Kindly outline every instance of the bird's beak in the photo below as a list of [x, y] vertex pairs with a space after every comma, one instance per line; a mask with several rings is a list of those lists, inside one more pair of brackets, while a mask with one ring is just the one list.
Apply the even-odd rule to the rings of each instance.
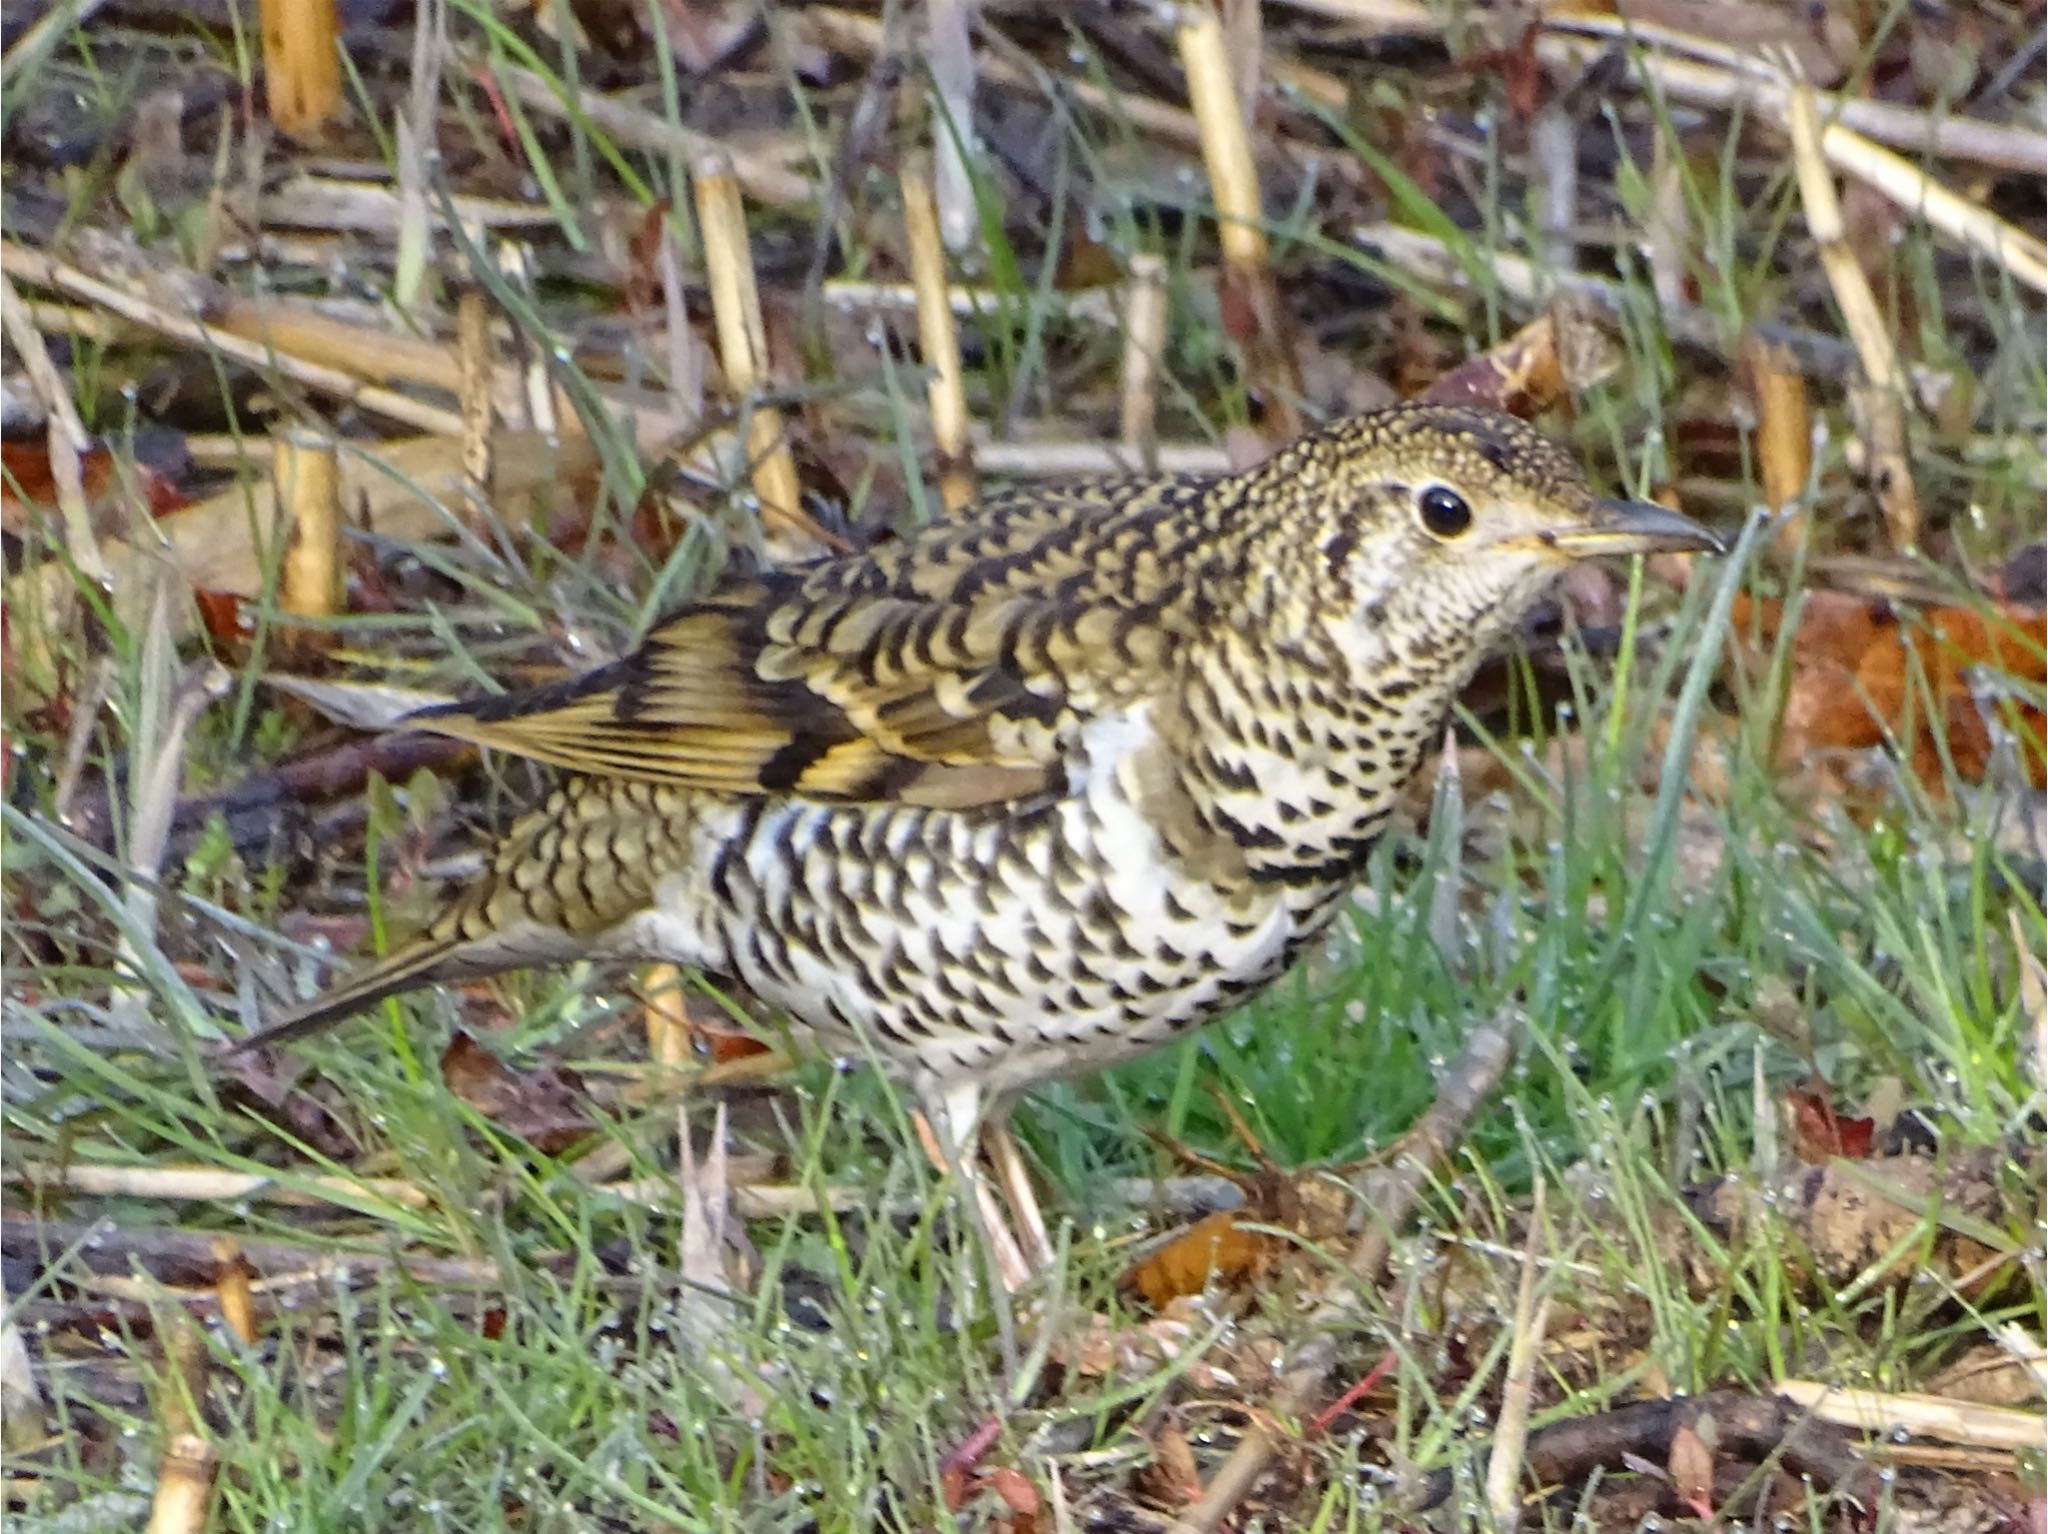
[[1546, 543], [1572, 559], [1672, 551], [1726, 552], [1726, 545], [1719, 536], [1691, 520], [1654, 503], [1605, 499], [1596, 502], [1588, 519], [1581, 525], [1547, 531], [1541, 535]]

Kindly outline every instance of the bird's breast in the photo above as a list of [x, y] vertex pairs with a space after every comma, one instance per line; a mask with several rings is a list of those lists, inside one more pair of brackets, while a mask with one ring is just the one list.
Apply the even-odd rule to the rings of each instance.
[[732, 976], [769, 1005], [845, 1053], [869, 1047], [904, 1071], [977, 1074], [995, 1089], [1140, 1054], [1208, 1020], [1277, 976], [1335, 906], [1244, 878], [1242, 861], [1190, 859], [1149, 783], [1166, 757], [1148, 710], [1142, 707], [1092, 722], [1056, 796], [964, 810], [902, 805], [831, 805], [789, 798], [728, 805], [699, 814], [699, 844], [687, 864], [660, 881], [653, 909], [633, 922], [622, 947]]

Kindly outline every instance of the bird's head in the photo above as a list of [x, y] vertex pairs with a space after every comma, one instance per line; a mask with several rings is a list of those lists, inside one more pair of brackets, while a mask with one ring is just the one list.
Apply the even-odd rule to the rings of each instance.
[[1362, 665], [1401, 658], [1435, 661], [1430, 669], [1458, 676], [1521, 623], [1554, 579], [1579, 558], [1672, 550], [1720, 551], [1721, 540], [1692, 521], [1655, 505], [1598, 498], [1568, 451], [1514, 417], [1464, 406], [1416, 404], [1352, 418], [1304, 438], [1251, 472], [1278, 487], [1290, 510], [1269, 530], [1281, 587]]

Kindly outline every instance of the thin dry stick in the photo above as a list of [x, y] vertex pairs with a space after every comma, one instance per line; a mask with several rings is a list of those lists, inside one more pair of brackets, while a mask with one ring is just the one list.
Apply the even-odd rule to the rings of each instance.
[[67, 552], [82, 574], [104, 586], [109, 572], [93, 529], [83, 483], [82, 460], [91, 445], [71, 395], [12, 282], [0, 274], [0, 317], [47, 420], [48, 448]]
[[208, 1440], [192, 1432], [172, 1436], [167, 1442], [154, 1491], [150, 1515], [145, 1534], [202, 1534], [206, 1527], [218, 1466], [218, 1452]]
[[474, 497], [463, 509], [489, 502], [493, 487], [494, 359], [488, 307], [483, 292], [474, 286], [464, 288], [457, 301], [457, 358], [459, 382], [458, 396], [463, 424], [462, 466], [473, 487]]
[[[186, 758], [185, 742], [194, 723], [209, 704], [226, 695], [233, 683], [232, 674], [211, 658], [195, 661], [173, 682], [169, 613], [172, 573], [160, 566], [152, 568], [156, 583], [144, 646], [144, 688], [162, 699], [155, 707], [147, 696], [133, 740], [136, 769], [132, 783], [127, 868], [131, 877], [125, 898], [131, 926], [137, 934], [154, 933], [157, 923], [160, 872], [170, 833]], [[141, 973], [143, 967], [132, 936], [124, 935], [119, 948], [128, 974]], [[124, 987], [115, 995], [140, 1012], [143, 998]]]
[[217, 1450], [200, 1432], [195, 1410], [206, 1400], [207, 1353], [204, 1341], [191, 1318], [179, 1310], [161, 1333], [165, 1356], [165, 1382], [162, 1397], [165, 1446], [146, 1534], [200, 1534], [205, 1529], [217, 1468]]
[[272, 120], [281, 131], [296, 137], [316, 134], [339, 115], [343, 102], [335, 0], [259, 0], [266, 102]]
[[[1388, 1261], [1396, 1234], [1413, 1210], [1429, 1177], [1452, 1153], [1475, 1114], [1500, 1083], [1512, 1059], [1523, 1022], [1514, 1013], [1502, 1013], [1474, 1032], [1433, 1105], [1410, 1131], [1399, 1158], [1369, 1174], [1359, 1198], [1371, 1221], [1347, 1257], [1347, 1271], [1360, 1289], [1376, 1284]], [[1335, 1361], [1339, 1331], [1355, 1309], [1349, 1285], [1345, 1292], [1324, 1303], [1308, 1321], [1308, 1339], [1288, 1362], [1271, 1408], [1260, 1414], [1199, 1499], [1172, 1528], [1174, 1534], [1212, 1534], [1263, 1475], [1278, 1451], [1277, 1422], [1303, 1414]]]
[[[1956, 115], [1936, 116], [1925, 111], [1860, 97], [1823, 93], [1820, 104], [1825, 118], [1893, 148], [2038, 175], [2048, 148], [2040, 132]], [[1781, 124], [1786, 123], [1790, 100], [1785, 82], [1766, 63], [1731, 52], [1726, 65], [1679, 57], [1646, 48], [1636, 56], [1643, 76], [1672, 99], [1694, 106], [1727, 108], [1742, 104]], [[1632, 17], [1581, 10], [1549, 13], [1535, 47], [1545, 66], [1583, 69], [1609, 50], [1617, 36], [1629, 35], [1645, 45], [1661, 42], [1691, 51], [1720, 52], [1720, 45], [1671, 29], [1653, 29]], [[1290, 0], [1294, 5], [1340, 11], [1347, 0]], [[1371, 3], [1404, 3], [1400, 0], [1367, 0]]]
[[1539, 1172], [1533, 1190], [1528, 1233], [1518, 1287], [1510, 1349], [1485, 1483], [1488, 1508], [1497, 1528], [1509, 1532], [1518, 1526], [1520, 1497], [1518, 1490], [1527, 1438], [1536, 1368], [1547, 1327], [1550, 1305], [1549, 1293], [1538, 1294], [1545, 1211], [1545, 1184]]
[[764, 520], [799, 534], [808, 534], [808, 519], [800, 518], [800, 484], [778, 410], [751, 398], [767, 384], [767, 345], [740, 192], [729, 162], [720, 156], [700, 158], [694, 176], [696, 205], [722, 365], [729, 389], [748, 411], [748, 442], [753, 486]]
[[[326, 619], [339, 610], [344, 569], [338, 452], [333, 439], [314, 431], [288, 430], [279, 433], [274, 440], [273, 480], [286, 541], [279, 583], [279, 602], [284, 611], [299, 618]], [[308, 629], [297, 635], [297, 641], [316, 646], [323, 640], [322, 630]]]
[[1651, 272], [1652, 288], [1660, 307], [1667, 311], [1684, 307], [1690, 301], [1686, 252], [1692, 247], [1693, 235], [1690, 207], [1685, 195], [1685, 167], [1681, 148], [1661, 133], [1654, 140], [1650, 187], [1650, 205], [1644, 239], [1645, 255]]
[[1752, 395], [1757, 417], [1756, 447], [1759, 471], [1767, 507], [1779, 520], [1772, 547], [1782, 557], [1791, 557], [1808, 537], [1807, 519], [1800, 507], [1812, 472], [1812, 417], [1802, 372], [1788, 348], [1752, 334], [1744, 339], [1740, 351], [1740, 365]]
[[0, 1283], [0, 1441], [14, 1449], [39, 1441], [45, 1430], [45, 1402], [35, 1375], [33, 1362], [7, 1299], [4, 1283]]
[[663, 293], [668, 394], [682, 420], [693, 422], [701, 420], [704, 412], [705, 371], [702, 347], [690, 325], [677, 232], [671, 223], [663, 221], [657, 257], [657, 266]]
[[990, 441], [976, 437], [976, 462], [985, 473], [1019, 477], [1068, 477], [1092, 474], [1114, 474], [1154, 468], [1162, 473], [1227, 473], [1233, 465], [1226, 448], [1206, 443], [1159, 443], [1150, 455], [1119, 443], [1075, 440], [1046, 440], [1015, 442]]
[[1273, 287], [1256, 164], [1232, 74], [1232, 67], [1221, 23], [1205, 1], [1185, 8], [1176, 35], [1217, 214], [1225, 275], [1252, 310], [1247, 365], [1253, 383], [1267, 393], [1268, 424], [1275, 437], [1297, 436], [1303, 425], [1296, 403], [1300, 390], [1291, 347], [1286, 343], [1282, 310]]
[[2039, 1449], [2048, 1436], [2048, 1418], [2040, 1413], [1919, 1394], [1895, 1394], [1836, 1386], [1817, 1381], [1781, 1379], [1772, 1387], [1777, 1395], [1807, 1409], [1820, 1420], [1879, 1434], [1901, 1431], [1961, 1444], [2008, 1449]]
[[439, 339], [395, 332], [379, 324], [357, 323], [328, 314], [303, 303], [266, 297], [227, 294], [216, 308], [208, 308], [212, 324], [220, 330], [271, 351], [377, 384], [413, 384], [457, 394], [461, 387], [460, 362]]
[[1833, 166], [1873, 187], [1899, 207], [1924, 218], [1935, 229], [1986, 254], [2019, 281], [2038, 291], [2048, 291], [2048, 244], [1942, 186], [1919, 167], [1838, 122], [1826, 125], [1821, 132], [1821, 149]]
[[1538, 203], [1539, 246], [1544, 266], [1554, 272], [1575, 271], [1579, 264], [1578, 246], [1580, 191], [1578, 169], [1580, 132], [1573, 113], [1564, 99], [1551, 99], [1538, 110], [1530, 126], [1530, 154], [1532, 187]]
[[[1057, 80], [1057, 89], [1081, 104], [1144, 131], [1192, 147], [1199, 145], [1201, 136], [1191, 112], [1141, 95], [1106, 89], [1086, 80], [1062, 77]], [[838, 51], [873, 59], [885, 53], [885, 28], [877, 17], [822, 4], [806, 8], [806, 16], [821, 43]], [[1052, 88], [1053, 78], [1022, 50], [1005, 47], [1000, 35], [984, 30], [984, 41], [996, 44], [997, 52], [980, 60], [981, 76], [992, 83], [1030, 93]]]
[[787, 167], [808, 159], [810, 151], [800, 139], [785, 153], [748, 152], [674, 124], [659, 114], [588, 90], [565, 102], [556, 83], [530, 71], [496, 62], [492, 66], [500, 83], [524, 105], [562, 119], [579, 118], [623, 148], [645, 150], [662, 157], [677, 156], [684, 160], [721, 159], [746, 193], [760, 202], [781, 206], [808, 202], [815, 192], [811, 182]]
[[691, 1026], [686, 1003], [682, 970], [676, 965], [663, 963], [648, 966], [640, 975], [640, 988], [645, 996], [644, 1017], [650, 1059], [656, 1066], [679, 1067], [689, 1064]]
[[216, 1296], [223, 1319], [244, 1344], [253, 1345], [259, 1340], [260, 1334], [253, 1298], [251, 1269], [238, 1240], [230, 1236], [220, 1236], [212, 1242], [212, 1251], [216, 1264]]
[[[516, 325], [511, 328], [517, 378], [516, 403], [518, 423], [553, 436], [559, 417], [546, 354], [525, 327]], [[528, 247], [520, 241], [506, 238], [497, 247], [495, 258], [501, 276], [514, 291], [531, 299], [533, 291], [532, 260]]]
[[[909, 283], [836, 278], [824, 282], [821, 291], [826, 302], [844, 309], [883, 308], [915, 309], [917, 302], [916, 289]], [[1048, 311], [1066, 320], [1108, 327], [1119, 324], [1119, 310], [1108, 289], [1091, 289], [1068, 293], [1047, 294]], [[956, 317], [976, 317], [1000, 311], [1004, 299], [991, 287], [954, 283], [947, 286], [946, 298]]]
[[969, 426], [962, 362], [946, 287], [945, 256], [941, 238], [941, 221], [930, 178], [930, 163], [924, 155], [907, 156], [900, 177], [906, 239], [912, 275], [921, 352], [930, 376], [928, 396], [943, 506], [955, 512], [972, 501], [975, 489], [968, 437]]
[[1120, 391], [1120, 443], [1139, 456], [1148, 472], [1157, 471], [1159, 452], [1156, 430], [1158, 386], [1167, 315], [1166, 264], [1159, 255], [1147, 252], [1133, 255], [1126, 293]]
[[412, 313], [421, 296], [430, 257], [428, 192], [429, 162], [436, 151], [441, 64], [447, 53], [446, 5], [440, 0], [422, 0], [415, 8], [411, 77], [406, 103], [396, 121], [395, 142], [400, 217], [393, 266], [391, 301], [401, 313]]
[[17, 1162], [0, 1170], [0, 1178], [24, 1185], [49, 1185], [87, 1196], [154, 1198], [181, 1201], [231, 1201], [256, 1199], [285, 1204], [337, 1203], [354, 1206], [377, 1202], [410, 1208], [427, 1208], [432, 1198], [417, 1186], [399, 1179], [314, 1175], [299, 1178], [290, 1186], [281, 1185], [271, 1176], [200, 1166], [143, 1167], [80, 1163], [53, 1165]]
[[1176, 35], [1219, 223], [1219, 241], [1226, 266], [1236, 272], [1264, 276], [1269, 256], [1255, 159], [1234, 86], [1230, 60], [1220, 21], [1205, 3], [1188, 6]]
[[[281, 228], [337, 232], [362, 237], [396, 234], [406, 214], [400, 194], [388, 185], [317, 175], [301, 171], [262, 195], [258, 222], [266, 230]], [[447, 196], [455, 220], [465, 229], [553, 229], [557, 215], [544, 205], [453, 192]], [[430, 230], [445, 229], [446, 220], [437, 198], [425, 208]]]
[[[1917, 545], [1920, 517], [1908, 455], [1903, 377], [1890, 334], [1861, 265], [1848, 244], [1836, 190], [1821, 150], [1822, 133], [1813, 91], [1802, 79], [1792, 89], [1789, 125], [1802, 207], [1825, 272], [1861, 362], [1864, 387], [1852, 392], [1852, 405], [1860, 415], [1868, 475], [1880, 504], [1895, 552], [1907, 554]], [[1797, 70], [1796, 62], [1785, 56], [1780, 62], [1788, 72]]]
[[321, 394], [331, 395], [369, 411], [440, 435], [457, 436], [461, 430], [460, 416], [387, 389], [364, 385], [359, 379], [332, 368], [309, 363], [238, 337], [204, 321], [171, 313], [158, 305], [36, 251], [8, 242], [0, 242], [0, 271], [18, 280], [52, 288], [91, 302], [173, 340], [212, 350], [261, 372], [272, 372]]
[[929, 0], [924, 7], [928, 31], [928, 63], [934, 95], [934, 139], [936, 147], [935, 198], [938, 225], [946, 249], [960, 252], [971, 246], [979, 224], [969, 163], [975, 148], [974, 100], [976, 61], [970, 34], [970, 19], [977, 0]]

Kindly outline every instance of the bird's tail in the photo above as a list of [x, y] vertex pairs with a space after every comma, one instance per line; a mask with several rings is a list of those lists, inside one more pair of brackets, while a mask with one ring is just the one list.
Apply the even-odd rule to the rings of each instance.
[[450, 924], [442, 923], [380, 960], [365, 967], [293, 1009], [275, 1023], [228, 1046], [221, 1053], [226, 1060], [315, 1034], [356, 1014], [393, 995], [440, 981], [486, 972], [482, 967], [464, 963], [464, 950], [473, 946]]
[[229, 1057], [305, 1037], [395, 994], [421, 986], [476, 979], [524, 967], [564, 962], [587, 955], [597, 940], [651, 900], [657, 869], [688, 857], [694, 814], [687, 798], [640, 785], [572, 779], [514, 828], [481, 878], [417, 938], [223, 1051]]

